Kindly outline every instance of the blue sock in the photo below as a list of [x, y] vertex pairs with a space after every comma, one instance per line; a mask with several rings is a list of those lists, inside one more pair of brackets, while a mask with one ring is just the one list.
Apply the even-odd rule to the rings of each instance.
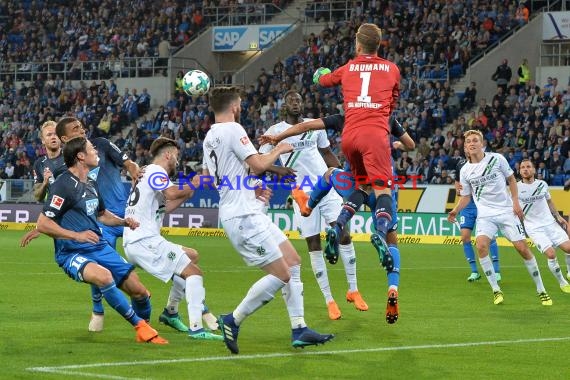
[[348, 199], [344, 204], [340, 214], [339, 215], [336, 222], [336, 224], [341, 231], [355, 213], [361, 207], [364, 202], [368, 197], [368, 194], [361, 190], [357, 190], [352, 193]]
[[113, 282], [108, 285], [104, 286], [100, 288], [102, 294], [108, 304], [120, 314], [129, 322], [135, 327], [142, 319], [138, 317], [133, 309], [122, 292], [117, 288], [115, 282]]
[[93, 307], [93, 313], [100, 314], [104, 314], [104, 308], [102, 302], [103, 296], [99, 288], [95, 285], [91, 284], [91, 295]]
[[467, 261], [471, 269], [471, 272], [474, 273], [478, 272], [477, 266], [476, 263], [475, 253], [472, 245], [471, 242], [464, 242], [463, 245], [464, 254]]
[[145, 296], [137, 299], [131, 297], [132, 306], [136, 314], [141, 318], [149, 322], [151, 315], [151, 311], [152, 309], [149, 296]]
[[391, 195], [385, 194], [381, 194], [376, 201], [375, 213], [376, 217], [376, 231], [384, 238], [386, 237], [387, 231], [390, 224], [392, 220], [392, 199]]
[[389, 251], [393, 258], [394, 268], [391, 272], [387, 273], [388, 286], [399, 286], [400, 272], [400, 254], [399, 250], [397, 246], [389, 243]]
[[338, 169], [334, 169], [330, 177], [330, 181], [332, 186], [339, 195], [344, 199], [348, 199], [353, 192], [357, 189], [357, 186], [354, 178], [350, 172], [345, 171]]
[[500, 273], [499, 255], [497, 241], [496, 243], [496, 239], [492, 239], [490, 245], [490, 254], [493, 264], [494, 269], [496, 273]]
[[308, 206], [313, 209], [314, 209], [321, 200], [328, 194], [332, 187], [333, 186], [326, 181], [324, 176], [319, 176], [317, 181], [315, 185], [310, 193], [310, 197], [308, 202]]

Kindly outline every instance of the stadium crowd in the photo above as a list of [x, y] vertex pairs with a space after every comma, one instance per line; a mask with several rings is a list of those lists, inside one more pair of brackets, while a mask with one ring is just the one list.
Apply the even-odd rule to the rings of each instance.
[[[500, 86], [492, 100], [477, 99], [477, 88], [474, 82], [462, 93], [454, 91], [450, 82], [462, 75], [470, 59], [513, 28], [528, 21], [528, 9], [511, 4], [486, 1], [452, 1], [444, 5], [436, 1], [381, 2], [373, 1], [355, 2], [349, 20], [330, 20], [329, 26], [318, 34], [309, 34], [294, 54], [276, 61], [273, 67], [262, 70], [256, 83], [246, 86], [242, 106], [241, 122], [253, 141], [279, 119], [284, 93], [293, 88], [303, 95], [305, 116], [314, 118], [342, 112], [342, 95], [339, 89], [318, 88], [312, 84], [312, 73], [320, 66], [335, 68], [344, 63], [354, 52], [354, 33], [361, 22], [375, 22], [385, 31], [381, 54], [399, 65], [402, 74], [400, 103], [395, 115], [418, 144], [416, 152], [398, 154], [395, 158], [398, 174], [421, 174], [423, 183], [453, 183], [455, 164], [463, 152], [462, 131], [474, 127], [484, 130], [488, 149], [504, 153], [515, 170], [520, 159], [528, 156], [535, 161], [540, 175], [551, 184], [560, 185], [570, 177], [570, 159], [568, 155], [570, 141], [570, 90], [560, 87], [568, 78], [553, 79], [539, 88], [531, 79], [523, 84], [515, 70], [507, 85]], [[59, 78], [36, 78], [29, 87], [14, 88], [14, 84], [6, 77], [0, 90], [0, 167], [6, 167], [0, 176], [14, 178], [29, 178], [34, 158], [43, 153], [36, 127], [48, 119], [70, 112], [83, 120], [91, 136], [110, 136], [120, 148], [131, 150], [132, 158], [140, 165], [149, 162], [148, 148], [155, 138], [160, 135], [176, 139], [182, 148], [181, 170], [190, 170], [201, 160], [203, 139], [214, 119], [207, 96], [190, 98], [181, 91], [179, 73], [176, 83], [176, 91], [166, 104], [149, 114], [150, 94], [145, 90], [127, 89], [120, 95], [113, 80], [82, 82], [76, 89]], [[100, 7], [94, 8], [92, 2], [85, 1], [87, 8], [79, 15], [59, 4], [48, 9], [53, 19], [61, 18], [62, 23], [35, 25], [36, 31], [26, 28], [28, 18], [41, 13], [37, 3], [23, 1], [19, 7], [10, 1], [2, 10], [14, 15], [11, 32], [0, 35], [0, 45], [5, 62], [34, 61], [34, 55], [42, 61], [76, 59], [84, 52], [87, 59], [107, 59], [112, 56], [137, 55], [140, 41], [146, 41], [144, 53], [156, 58], [162, 36], [171, 47], [186, 40], [179, 38], [182, 23], [192, 25], [183, 33], [195, 32], [195, 14], [211, 15], [212, 6], [230, 6], [225, 2], [203, 2], [203, 8], [190, 4], [179, 13], [174, 2], [151, 4], [157, 8], [155, 18], [141, 20], [135, 13], [146, 2], [140, 1], [137, 6], [110, 16]], [[339, 147], [340, 131], [328, 130], [334, 153], [342, 155]], [[87, 11], [91, 14], [101, 27], [79, 22]], [[315, 2], [312, 8], [328, 6], [325, 2]], [[45, 46], [45, 49], [31, 49], [31, 44]], [[232, 78], [224, 77], [219, 83], [230, 83]], [[89, 42], [79, 45], [84, 34]], [[323, 19], [324, 13], [311, 16]], [[118, 20], [136, 20], [127, 24]], [[21, 42], [13, 41], [18, 34]]]

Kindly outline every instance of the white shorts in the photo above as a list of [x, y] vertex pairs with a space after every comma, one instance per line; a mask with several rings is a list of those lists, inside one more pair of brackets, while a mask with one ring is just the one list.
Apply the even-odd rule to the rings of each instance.
[[[318, 204], [309, 217], [305, 217], [301, 216], [299, 207], [296, 202], [293, 202], [294, 212], [294, 225], [298, 226], [299, 233], [304, 238], [319, 235], [321, 231], [323, 231], [325, 226], [327, 226], [336, 221], [342, 209], [343, 200], [335, 191], [331, 190]], [[323, 227], [323, 220], [325, 224]]]
[[253, 266], [262, 267], [276, 260], [280, 259], [282, 255], [279, 245], [288, 238], [285, 235], [271, 220], [266, 214], [251, 214], [230, 219], [223, 222], [223, 226], [226, 233], [232, 244], [237, 251], [248, 266]]
[[569, 240], [569, 237], [565, 230], [559, 225], [555, 222], [548, 225], [542, 226], [531, 230], [527, 229], [526, 231], [528, 235], [537, 247], [540, 252], [543, 253], [549, 248], [552, 247], [556, 248], [561, 244]]
[[155, 277], [167, 283], [175, 274], [180, 275], [185, 268], [192, 262], [181, 246], [170, 242], [161, 236], [142, 239], [135, 242], [124, 245], [125, 254], [129, 262], [138, 266]]
[[508, 213], [487, 217], [478, 216], [476, 220], [476, 236], [484, 235], [492, 239], [496, 236], [499, 230], [500, 230], [509, 241], [514, 242], [526, 239], [523, 226], [516, 215], [509, 211]]

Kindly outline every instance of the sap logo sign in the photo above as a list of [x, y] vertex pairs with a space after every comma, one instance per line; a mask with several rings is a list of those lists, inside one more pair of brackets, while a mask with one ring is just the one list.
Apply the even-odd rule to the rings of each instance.
[[227, 29], [219, 30], [214, 32], [214, 48], [219, 49], [232, 49], [244, 34], [247, 28], [229, 28]]
[[260, 28], [259, 37], [259, 44], [260, 48], [265, 48], [269, 46], [282, 34], [288, 29], [287, 25], [282, 27], [276, 27]]

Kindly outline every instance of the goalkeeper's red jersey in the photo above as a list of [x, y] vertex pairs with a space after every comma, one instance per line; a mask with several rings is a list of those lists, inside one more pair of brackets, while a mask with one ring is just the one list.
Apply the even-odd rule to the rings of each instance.
[[394, 63], [374, 55], [360, 55], [331, 73], [323, 75], [319, 78], [320, 86], [327, 87], [341, 85], [344, 99], [345, 121], [344, 131], [348, 131], [354, 128], [362, 129], [362, 132], [371, 127], [385, 129], [388, 135], [390, 131], [389, 120], [392, 110], [396, 108], [399, 94], [400, 71]]

